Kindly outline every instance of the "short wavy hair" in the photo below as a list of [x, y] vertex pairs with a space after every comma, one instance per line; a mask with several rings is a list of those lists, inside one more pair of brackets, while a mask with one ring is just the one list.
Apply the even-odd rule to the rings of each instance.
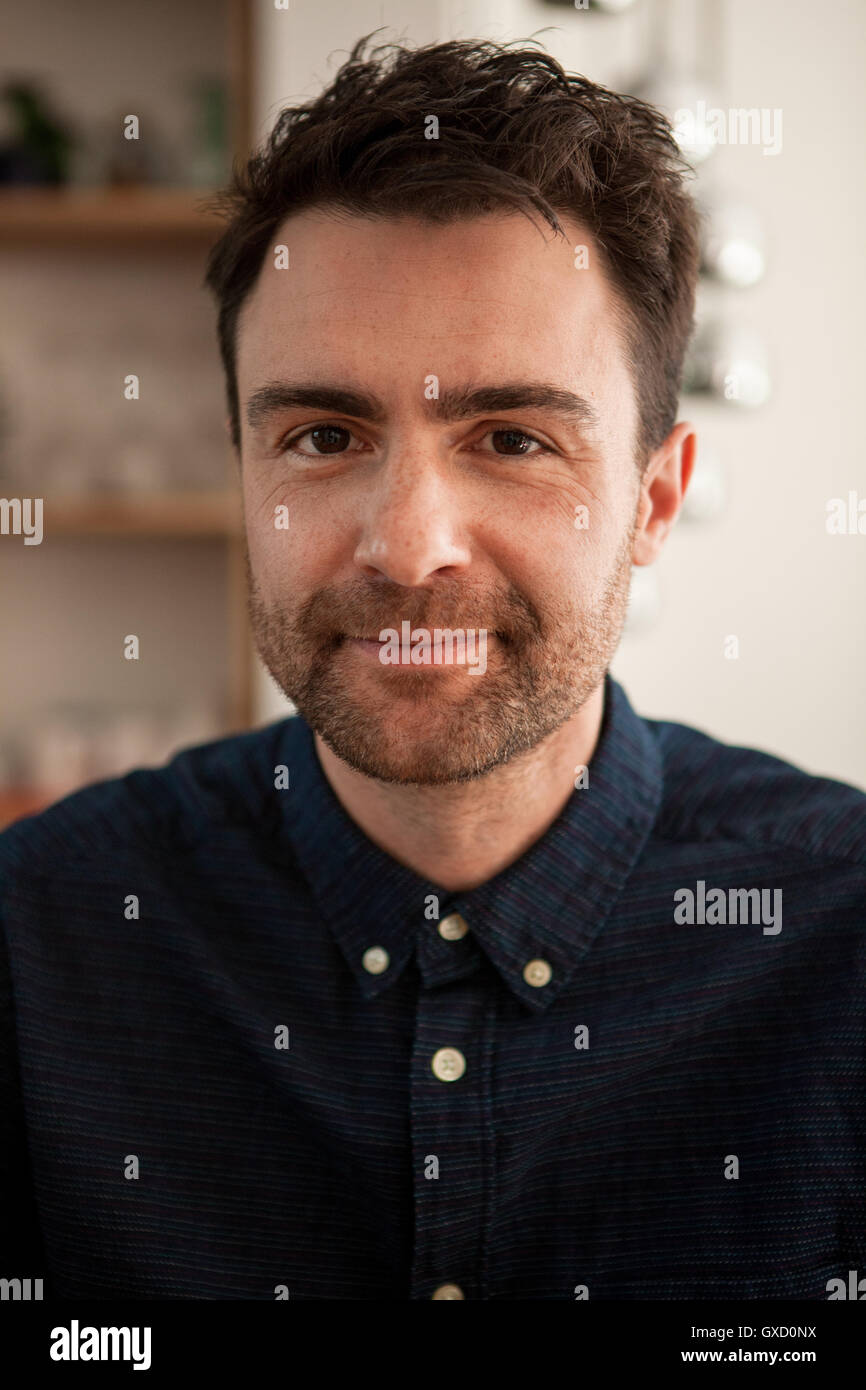
[[[693, 327], [699, 260], [699, 214], [684, 181], [690, 173], [663, 113], [636, 97], [614, 92], [565, 70], [545, 51], [485, 41], [454, 41], [414, 48], [385, 43], [369, 50], [370, 34], [359, 40], [329, 86], [311, 102], [282, 110], [266, 143], [245, 163], [235, 166], [230, 184], [213, 203], [228, 223], [209, 255], [205, 283], [217, 299], [219, 347], [224, 368], [233, 443], [241, 445], [235, 357], [237, 318], [281, 222], [292, 213], [317, 205], [378, 219], [414, 215], [438, 224], [507, 209], [541, 216], [557, 234], [566, 235], [558, 214], [570, 214], [591, 232], [615, 295], [618, 328], [637, 393], [639, 420], [635, 449], [641, 469], [676, 423], [684, 357]], [[424, 139], [425, 121], [434, 114], [439, 120], [439, 139]]]

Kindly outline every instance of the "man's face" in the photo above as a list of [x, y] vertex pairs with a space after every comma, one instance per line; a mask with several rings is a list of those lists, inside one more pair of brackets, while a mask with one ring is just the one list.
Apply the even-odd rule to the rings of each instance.
[[[239, 317], [237, 347], [242, 476], [250, 575], [250, 611], [259, 652], [275, 680], [335, 754], [361, 773], [393, 783], [441, 784], [475, 778], [536, 745], [577, 711], [602, 679], [620, 638], [627, 601], [638, 483], [633, 451], [637, 420], [635, 394], [617, 331], [614, 300], [589, 236], [571, 223], [567, 242], [518, 215], [492, 215], [438, 227], [413, 218], [378, 222], [311, 209], [287, 219], [272, 241], [289, 248], [287, 269], [270, 252]], [[440, 662], [382, 663], [377, 638], [406, 622], [421, 654], [440, 628], [473, 633], [476, 648], [442, 645]], [[556, 388], [560, 398], [529, 397], [530, 388]], [[588, 265], [574, 253], [578, 245], [589, 246]], [[287, 394], [302, 388], [310, 393], [302, 403]]]

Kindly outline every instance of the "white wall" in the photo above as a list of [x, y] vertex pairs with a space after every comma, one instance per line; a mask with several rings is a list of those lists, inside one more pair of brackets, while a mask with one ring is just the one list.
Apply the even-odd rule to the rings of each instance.
[[[663, 603], [660, 618], [647, 632], [625, 638], [613, 668], [642, 714], [690, 722], [727, 741], [763, 747], [805, 767], [866, 786], [866, 659], [862, 618], [866, 537], [826, 534], [826, 500], [857, 488], [866, 497], [861, 421], [864, 357], [864, 111], [861, 82], [866, 56], [866, 5], [846, 0], [817, 8], [807, 0], [724, 0], [714, 10], [717, 33], [706, 56], [723, 72], [723, 105], [783, 109], [783, 152], [769, 158], [756, 146], [727, 147], [716, 152], [716, 176], [752, 204], [768, 223], [770, 267], [763, 283], [727, 301], [768, 339], [775, 394], [761, 411], [743, 412], [687, 399], [681, 415], [697, 423], [700, 440], [722, 455], [730, 493], [726, 511], [712, 524], [680, 523], [657, 570]], [[384, 23], [387, 37], [427, 43], [450, 37], [525, 38], [534, 33], [567, 67], [627, 91], [657, 39], [659, 9], [645, 0], [619, 19], [521, 0], [499, 3], [339, 3], [335, 0], [293, 0], [289, 13], [275, 11], [271, 0], [258, 0], [256, 18], [256, 120], [263, 133], [280, 106], [322, 86], [357, 36]], [[697, 7], [676, 2], [673, 35], [687, 50]], [[261, 678], [259, 717], [272, 719], [285, 709], [270, 682]], [[731, 633], [740, 638], [740, 660], [725, 660], [722, 641]]]

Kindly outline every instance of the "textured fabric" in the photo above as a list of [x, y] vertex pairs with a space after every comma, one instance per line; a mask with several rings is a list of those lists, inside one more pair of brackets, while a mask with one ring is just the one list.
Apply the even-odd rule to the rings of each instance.
[[[607, 677], [602, 731], [588, 774], [548, 832], [517, 862], [472, 893], [442, 893], [376, 847], [344, 813], [321, 772], [309, 727], [299, 718], [181, 752], [169, 765], [88, 787], [0, 835], [3, 1058], [3, 1277], [44, 1277], [53, 1296], [230, 1299], [427, 1299], [451, 1283], [465, 1299], [827, 1298], [827, 1280], [866, 1270], [865, 995], [866, 795], [756, 751], [727, 746], [687, 726], [638, 718], [620, 685]], [[432, 1066], [442, 1048], [462, 1053], [463, 1075], [443, 1081]], [[458, 912], [469, 927], [460, 939], [443, 939], [438, 922]], [[363, 962], [371, 947], [387, 952], [387, 968], [373, 974]], [[549, 983], [527, 983], [528, 962], [546, 962]], [[687, 889], [708, 920], [686, 922]], [[749, 914], [728, 890], [753, 890]], [[712, 896], [728, 918], [713, 922]]]

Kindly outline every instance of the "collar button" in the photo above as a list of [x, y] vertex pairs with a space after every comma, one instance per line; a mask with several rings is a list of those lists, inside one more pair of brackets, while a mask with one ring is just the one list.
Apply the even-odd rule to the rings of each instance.
[[367, 949], [362, 958], [363, 967], [371, 974], [380, 974], [388, 968], [390, 961], [389, 953], [382, 947], [375, 946]]
[[469, 930], [468, 925], [463, 917], [458, 913], [452, 913], [439, 920], [438, 927], [439, 935], [444, 939], [450, 941], [461, 939]]
[[548, 961], [539, 958], [528, 961], [523, 970], [523, 978], [530, 985], [534, 987], [542, 987], [549, 983], [552, 977], [552, 969]]

